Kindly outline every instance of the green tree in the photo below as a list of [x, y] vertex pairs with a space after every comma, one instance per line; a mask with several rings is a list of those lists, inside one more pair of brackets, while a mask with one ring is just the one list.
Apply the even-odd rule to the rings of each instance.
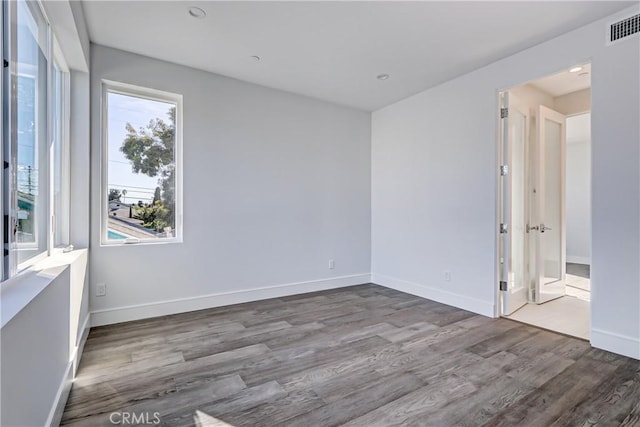
[[[159, 118], [150, 120], [146, 127], [141, 127], [137, 130], [129, 123], [125, 124], [127, 133], [120, 150], [131, 163], [133, 172], [146, 174], [151, 177], [158, 177], [158, 182], [161, 193], [158, 198], [158, 188], [155, 193], [153, 203], [148, 206], [152, 209], [160, 209], [157, 202], [161, 204], [164, 213], [160, 215], [167, 226], [174, 228], [175, 220], [175, 201], [174, 196], [175, 176], [174, 150], [175, 146], [175, 107], [171, 107], [167, 114], [169, 119], [168, 123]], [[154, 221], [145, 221], [146, 224], [150, 224]]]
[[115, 201], [120, 202], [122, 194], [120, 190], [116, 189], [109, 189], [108, 200], [109, 201]]
[[161, 192], [161, 191], [160, 187], [156, 187], [155, 190], [153, 199], [152, 203], [154, 204], [159, 201], [162, 201]]
[[170, 211], [160, 200], [152, 204], [144, 204], [141, 206], [134, 206], [134, 218], [141, 220], [144, 227], [160, 232], [164, 231], [164, 227], [172, 227], [173, 223], [170, 220]]

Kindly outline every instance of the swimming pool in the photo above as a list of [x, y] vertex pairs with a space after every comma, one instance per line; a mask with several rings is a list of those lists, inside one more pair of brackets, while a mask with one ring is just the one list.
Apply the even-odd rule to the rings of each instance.
[[126, 239], [127, 237], [123, 235], [110, 230], [108, 230], [108, 238], [111, 239]]

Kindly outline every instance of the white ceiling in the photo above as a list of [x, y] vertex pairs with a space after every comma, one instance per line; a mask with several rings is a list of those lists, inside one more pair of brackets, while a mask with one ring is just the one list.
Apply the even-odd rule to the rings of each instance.
[[[466, 2], [437, 1], [421, 2], [344, 2], [144, 1], [103, 1], [85, 0], [84, 5], [91, 40], [96, 43], [193, 67], [255, 83], [371, 111], [377, 109], [620, 10], [635, 2], [598, 1]], [[207, 12], [206, 19], [194, 19], [187, 14], [189, 6], [199, 6]], [[383, 73], [392, 75], [387, 81], [376, 80], [376, 76]], [[251, 59], [252, 54], [263, 58], [258, 62]]]
[[556, 97], [571, 93], [576, 91], [589, 88], [591, 80], [591, 64], [578, 65], [582, 68], [580, 71], [572, 73], [568, 70], [532, 82], [531, 85], [545, 92], [554, 97]]

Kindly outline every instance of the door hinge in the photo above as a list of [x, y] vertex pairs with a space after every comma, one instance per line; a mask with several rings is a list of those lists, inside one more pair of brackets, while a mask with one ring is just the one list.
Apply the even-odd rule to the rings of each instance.
[[508, 228], [506, 223], [500, 223], [499, 230], [500, 234], [504, 234], [507, 233]]
[[499, 283], [499, 287], [500, 291], [507, 291], [507, 282], [505, 281], [500, 281]]
[[509, 113], [509, 109], [507, 108], [501, 108], [500, 111], [500, 118], [507, 118]]
[[9, 162], [5, 161], [3, 161], [3, 168], [6, 169], [9, 167]]
[[500, 165], [500, 174], [501, 176], [505, 176], [508, 175], [508, 165]]
[[3, 60], [3, 67], [6, 68], [9, 66], [9, 62], [7, 60]]

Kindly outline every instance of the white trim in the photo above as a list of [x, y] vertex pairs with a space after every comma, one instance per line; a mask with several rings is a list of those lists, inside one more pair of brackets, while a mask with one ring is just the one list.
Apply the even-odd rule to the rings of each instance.
[[601, 349], [632, 358], [640, 360], [640, 339], [594, 328], [591, 328], [590, 342], [592, 346]]
[[98, 326], [166, 315], [249, 302], [343, 287], [367, 283], [371, 282], [371, 275], [367, 273], [344, 276], [278, 285], [230, 292], [224, 292], [206, 295], [162, 301], [93, 311], [91, 315], [91, 326]]
[[379, 274], [372, 274], [371, 281], [376, 284], [431, 300], [459, 308], [489, 317], [496, 317], [495, 304], [490, 301], [485, 301], [455, 293], [446, 291], [425, 285], [411, 282], [392, 277]]
[[88, 336], [90, 330], [91, 320], [91, 316], [88, 312], [84, 320], [82, 328], [82, 332], [75, 348], [72, 360], [73, 366], [72, 372], [74, 379], [77, 372], [78, 368]]
[[591, 258], [589, 257], [581, 257], [577, 256], [567, 255], [566, 258], [566, 262], [571, 263], [582, 264], [587, 265], [591, 265]]
[[[183, 242], [183, 109], [183, 98], [181, 94], [109, 80], [103, 79], [101, 83], [101, 114], [100, 133], [101, 137], [100, 146], [100, 210], [100, 246], [120, 246], [126, 244], [166, 244]], [[172, 237], [145, 239], [127, 239], [123, 242], [108, 239], [108, 148], [108, 93], [112, 93], [175, 105], [175, 127], [174, 160], [175, 167], [174, 182], [175, 221], [174, 236]]]
[[72, 369], [73, 362], [71, 360], [67, 365], [62, 381], [58, 390], [51, 409], [46, 421], [45, 426], [59, 426], [71, 388], [73, 380]]
[[47, 418], [46, 426], [57, 426], [60, 424], [63, 414], [75, 376], [89, 332], [90, 314], [87, 314], [83, 324], [81, 337], [69, 362], [66, 369], [49, 414]]

